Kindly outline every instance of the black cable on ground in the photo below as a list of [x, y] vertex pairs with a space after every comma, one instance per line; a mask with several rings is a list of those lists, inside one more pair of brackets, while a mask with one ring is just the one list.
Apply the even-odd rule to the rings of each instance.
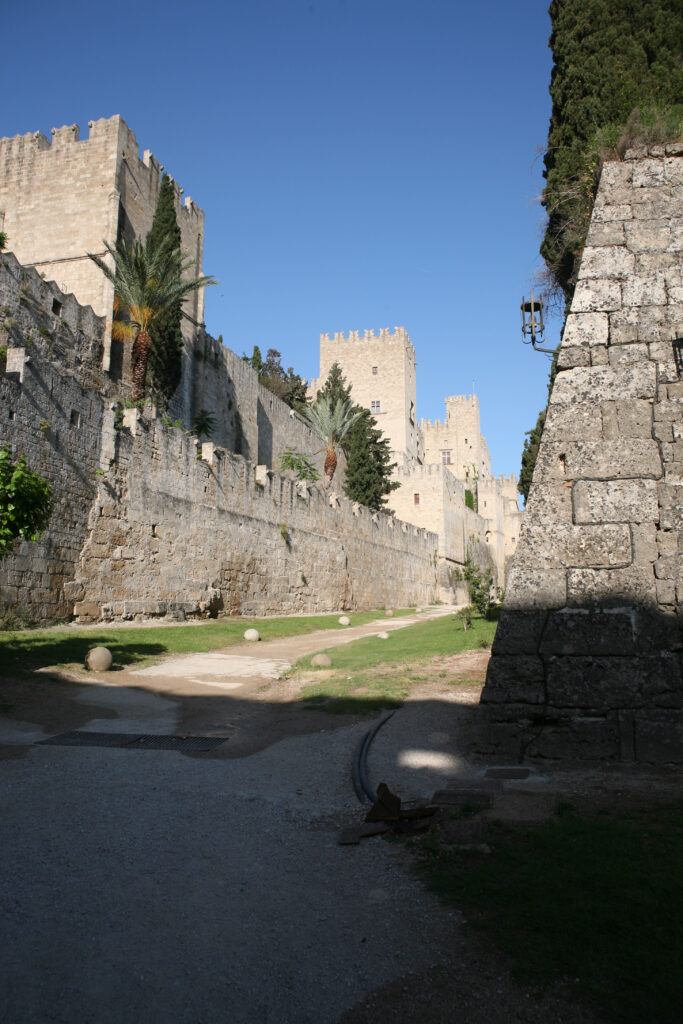
[[376, 792], [372, 788], [368, 779], [366, 765], [368, 752], [371, 744], [378, 732], [395, 713], [393, 710], [365, 734], [355, 753], [352, 768], [352, 774], [354, 789], [360, 802], [368, 800], [373, 804], [377, 798]]

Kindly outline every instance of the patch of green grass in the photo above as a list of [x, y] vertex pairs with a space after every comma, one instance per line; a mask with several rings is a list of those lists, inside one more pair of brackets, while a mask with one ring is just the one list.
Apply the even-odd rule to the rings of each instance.
[[[467, 650], [478, 649], [482, 641], [492, 642], [497, 623], [479, 618], [473, 620], [471, 627], [464, 632], [453, 616], [449, 615], [389, 632], [389, 638], [384, 640], [374, 636], [356, 640], [342, 646], [329, 649], [324, 652], [330, 656], [333, 668], [348, 674], [382, 664], [398, 665], [439, 655], [450, 655]], [[316, 671], [310, 664], [312, 655], [299, 660], [294, 667], [298, 670]]]
[[[62, 631], [28, 630], [0, 633], [0, 661], [7, 672], [23, 674], [37, 668], [77, 663], [82, 665], [87, 651], [94, 646], [106, 646], [111, 650], [114, 664], [121, 666], [146, 664], [170, 654], [209, 652], [242, 642], [244, 631], [251, 627], [257, 628], [263, 641], [310, 633], [319, 629], [345, 629], [337, 623], [339, 614], [264, 619], [250, 618], [230, 618], [214, 620], [200, 624], [130, 628]], [[361, 625], [375, 620], [381, 612], [348, 613], [352, 625]]]
[[410, 688], [411, 682], [406, 676], [394, 673], [383, 677], [358, 675], [350, 679], [344, 678], [330, 679], [304, 687], [301, 694], [301, 699], [307, 708], [324, 711], [334, 714], [361, 714], [400, 707]]
[[490, 857], [478, 858], [463, 852], [423, 850], [424, 865], [430, 887], [445, 899], [467, 911], [468, 919], [481, 928], [512, 957], [519, 975], [540, 984], [568, 978], [576, 995], [594, 1004], [606, 1018], [625, 1024], [679, 1024], [683, 1002], [683, 942], [680, 925], [683, 915], [683, 801], [673, 806], [630, 815], [613, 813], [590, 820], [568, 811], [549, 823], [522, 833], [502, 833]]

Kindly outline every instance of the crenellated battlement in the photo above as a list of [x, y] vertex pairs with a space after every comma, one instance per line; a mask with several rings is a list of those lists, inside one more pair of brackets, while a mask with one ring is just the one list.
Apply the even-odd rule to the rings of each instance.
[[320, 343], [324, 344], [333, 342], [337, 344], [349, 342], [392, 342], [411, 343], [408, 333], [404, 327], [396, 326], [392, 332], [389, 327], [379, 329], [377, 334], [372, 330], [365, 329], [362, 333], [358, 330], [349, 331], [347, 335], [345, 332], [324, 333], [320, 333]]
[[[89, 134], [84, 138], [80, 138], [80, 127], [77, 123], [51, 128], [51, 140], [40, 131], [30, 132], [15, 136], [0, 138], [0, 167], [4, 167], [4, 174], [8, 175], [10, 167], [16, 168], [21, 175], [31, 167], [36, 159], [42, 162], [71, 160], [75, 156], [86, 161], [91, 153], [94, 159], [99, 161], [107, 150], [116, 151], [118, 158], [134, 165], [136, 170], [143, 168], [154, 178], [160, 178], [164, 168], [150, 150], [145, 150], [141, 158], [138, 143], [135, 134], [128, 126], [119, 114], [109, 117], [88, 121]], [[183, 189], [173, 180], [178, 197], [181, 216], [196, 218], [203, 217], [203, 212], [189, 196], [183, 197]]]

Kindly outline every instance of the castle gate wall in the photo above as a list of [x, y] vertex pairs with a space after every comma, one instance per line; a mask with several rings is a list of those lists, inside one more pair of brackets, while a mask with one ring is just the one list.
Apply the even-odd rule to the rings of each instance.
[[604, 164], [570, 313], [564, 329], [558, 365], [517, 552], [512, 567], [480, 709], [481, 749], [507, 757], [539, 756], [683, 763], [683, 678], [681, 673], [683, 590], [683, 217], [683, 144], [653, 148], [648, 155], [629, 150], [624, 161]]

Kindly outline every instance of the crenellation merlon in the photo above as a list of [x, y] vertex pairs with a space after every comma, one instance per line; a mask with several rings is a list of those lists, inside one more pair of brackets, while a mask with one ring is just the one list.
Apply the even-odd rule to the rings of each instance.
[[349, 342], [374, 342], [383, 341], [402, 342], [412, 345], [409, 335], [404, 327], [396, 326], [393, 331], [389, 328], [380, 328], [377, 334], [373, 329], [365, 329], [361, 335], [360, 330], [349, 330], [348, 335], [344, 332], [336, 332], [332, 335], [328, 332], [319, 334], [321, 344], [333, 342], [338, 344]]

